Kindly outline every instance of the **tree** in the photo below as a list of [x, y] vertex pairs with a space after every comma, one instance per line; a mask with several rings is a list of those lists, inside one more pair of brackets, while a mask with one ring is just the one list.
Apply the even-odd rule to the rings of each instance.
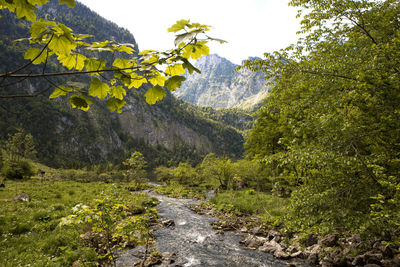
[[134, 181], [135, 185], [136, 186], [137, 186], [146, 179], [146, 172], [145, 167], [146, 169], [147, 163], [143, 156], [140, 152], [135, 152], [133, 153], [132, 153], [130, 158], [123, 162], [123, 164], [129, 169], [127, 169], [125, 174], [128, 181]]
[[[180, 20], [167, 30], [176, 34], [175, 43], [175, 48], [164, 52], [160, 52], [152, 50], [138, 52], [132, 44], [122, 44], [112, 41], [94, 42], [90, 43], [86, 41], [91, 36], [74, 33], [69, 27], [60, 23], [37, 18], [35, 11], [38, 6], [45, 4], [50, 0], [19, 0], [7, 1], [1, 0], [0, 9], [7, 9], [16, 14], [18, 18], [31, 22], [30, 31], [30, 37], [15, 41], [20, 42], [28, 42], [32, 47], [25, 52], [24, 57], [28, 62], [24, 65], [10, 71], [0, 74], [0, 89], [14, 85], [26, 79], [44, 79], [48, 83], [49, 87], [31, 94], [0, 95], [0, 98], [34, 97], [53, 89], [50, 99], [68, 95], [72, 107], [87, 111], [96, 99], [105, 100], [107, 106], [111, 112], [121, 112], [125, 102], [126, 89], [138, 88], [145, 84], [152, 85], [145, 94], [147, 103], [153, 104], [166, 96], [165, 88], [171, 91], [176, 90], [185, 79], [182, 75], [186, 70], [191, 74], [199, 71], [190, 63], [189, 58], [196, 59], [209, 54], [208, 41], [215, 40], [223, 43], [224, 41], [207, 36], [205, 32], [210, 31], [210, 26], [197, 23], [192, 23], [188, 20]], [[68, 86], [56, 83], [52, 78], [63, 76], [74, 76], [77, 75], [91, 75], [90, 85], [78, 86]], [[51, 71], [48, 66], [51, 61], [62, 66], [62, 71]], [[72, 9], [75, 5], [75, 0], [59, 0], [59, 5], [66, 4]]]
[[32, 135], [28, 133], [28, 134], [22, 129], [21, 128], [13, 135], [9, 135], [9, 137], [5, 144], [6, 153], [8, 157], [11, 161], [18, 162], [24, 158], [31, 158], [36, 154], [34, 142]]
[[5, 144], [5, 148], [6, 158], [5, 162], [2, 167], [2, 172], [6, 178], [22, 179], [23, 178], [32, 176], [34, 174], [33, 167], [29, 161], [27, 161], [28, 158], [32, 158], [36, 153], [33, 138], [31, 134], [26, 134], [23, 129], [19, 129], [14, 135], [9, 135], [9, 137]]
[[[330, 229], [336, 225], [356, 230], [380, 226], [390, 232], [392, 236], [398, 236], [399, 213], [393, 207], [399, 204], [400, 172], [399, 158], [400, 154], [400, 49], [400, 24], [397, 18], [400, 11], [400, 6], [397, 0], [376, 1], [336, 0], [292, 0], [291, 5], [300, 8], [303, 38], [296, 44], [273, 54], [265, 54], [265, 60], [247, 61], [244, 66], [254, 70], [261, 70], [269, 77], [275, 77], [276, 83], [263, 107], [267, 112], [261, 111], [255, 127], [247, 144], [250, 154], [257, 156], [272, 168], [278, 168], [278, 175], [301, 184], [293, 195], [292, 222], [303, 229], [317, 225]], [[271, 149], [272, 145], [280, 149]]]

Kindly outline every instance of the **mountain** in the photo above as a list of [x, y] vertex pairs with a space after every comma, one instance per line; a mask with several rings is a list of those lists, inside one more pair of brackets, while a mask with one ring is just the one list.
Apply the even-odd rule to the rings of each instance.
[[[96, 103], [88, 112], [72, 109], [66, 98], [49, 100], [48, 94], [33, 98], [18, 98], [8, 99], [0, 98], [0, 143], [19, 128], [31, 133], [35, 140], [38, 160], [53, 167], [74, 167], [111, 162], [118, 163], [134, 151], [141, 151], [152, 167], [170, 162], [188, 161], [192, 163], [199, 162], [206, 153], [214, 153], [239, 158], [243, 152], [243, 137], [238, 130], [221, 122], [205, 117], [203, 110], [182, 101], [170, 94], [161, 102], [151, 106], [146, 103], [143, 96], [146, 86], [136, 90], [129, 90], [126, 100], [127, 104], [122, 114], [110, 113], [103, 103]], [[103, 41], [107, 39], [113, 39], [119, 42], [137, 44], [132, 34], [113, 23], [104, 19], [78, 2], [75, 8], [71, 9], [59, 5], [57, 0], [53, 0], [38, 10], [38, 16], [59, 21], [71, 28], [77, 33], [92, 34], [95, 41]], [[10, 44], [12, 40], [28, 36], [28, 23], [18, 19], [6, 10], [0, 10], [0, 72], [13, 69], [26, 63], [23, 58], [23, 53], [26, 48], [24, 43]], [[38, 91], [49, 86], [46, 80], [25, 80], [9, 86], [0, 86], [0, 96]], [[88, 77], [68, 77], [66, 78], [53, 78], [52, 82], [57, 84], [70, 83], [88, 83]], [[47, 67], [57, 69], [57, 65], [50, 62]]]
[[182, 85], [174, 94], [181, 99], [200, 106], [210, 106], [214, 108], [231, 108], [252, 109], [262, 101], [268, 93], [268, 87], [265, 86], [266, 82], [264, 76], [261, 72], [252, 72], [245, 69], [234, 71], [239, 66], [226, 59], [215, 54], [212, 54], [208, 56], [204, 56], [193, 65], [201, 71], [201, 74], [196, 73], [187, 77], [187, 79]]

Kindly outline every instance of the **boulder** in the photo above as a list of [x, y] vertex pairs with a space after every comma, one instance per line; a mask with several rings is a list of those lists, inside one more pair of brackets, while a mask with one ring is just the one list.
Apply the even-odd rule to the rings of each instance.
[[175, 223], [172, 219], [169, 219], [161, 221], [161, 224], [165, 227], [170, 227], [175, 225]]
[[355, 266], [363, 266], [365, 263], [363, 255], [360, 255], [356, 256], [352, 262], [352, 265]]
[[400, 267], [400, 259], [396, 256], [392, 259], [387, 259], [382, 261], [382, 266], [385, 267]]
[[380, 253], [375, 253], [370, 251], [368, 252], [367, 252], [363, 255], [365, 263], [368, 264], [375, 264], [380, 265], [381, 262], [383, 258], [383, 255]]
[[266, 238], [250, 235], [249, 235], [243, 242], [246, 247], [252, 249], [256, 249], [262, 246], [266, 242]]
[[280, 244], [275, 241], [276, 240], [271, 240], [266, 242], [261, 246], [257, 249], [263, 252], [274, 254], [277, 250], [282, 250], [283, 252], [283, 249]]
[[290, 254], [286, 252], [281, 249], [277, 249], [274, 253], [274, 257], [278, 258], [279, 259], [288, 259], [290, 258]]
[[253, 227], [255, 228], [251, 229], [251, 233], [255, 234], [253, 235], [262, 234], [263, 233], [262, 228], [260, 226], [256, 226], [258, 227]]
[[14, 201], [30, 202], [30, 198], [29, 195], [25, 194], [26, 193], [21, 193], [21, 194], [14, 197], [13, 200]]
[[277, 242], [279, 242], [282, 236], [282, 234], [276, 231], [272, 230], [271, 229], [268, 233], [268, 239], [270, 240], [274, 239]]
[[320, 240], [320, 244], [321, 244], [327, 247], [332, 247], [337, 245], [338, 239], [338, 235], [334, 233], [332, 233], [327, 235]]
[[311, 265], [316, 265], [318, 262], [318, 254], [316, 253], [313, 253], [309, 254], [309, 255], [306, 260], [306, 264], [307, 263]]
[[307, 236], [305, 243], [306, 246], [309, 247], [318, 243], [318, 237], [317, 235], [313, 233], [309, 233]]
[[304, 259], [304, 253], [302, 251], [298, 251], [296, 252], [291, 254], [290, 257], [293, 258], [299, 258]]

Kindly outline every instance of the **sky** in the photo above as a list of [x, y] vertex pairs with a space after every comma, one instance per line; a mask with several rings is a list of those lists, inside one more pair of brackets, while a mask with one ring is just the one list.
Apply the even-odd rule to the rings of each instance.
[[100, 15], [122, 27], [128, 29], [135, 38], [140, 50], [152, 49], [161, 51], [170, 49], [174, 47], [174, 33], [168, 33], [167, 29], [177, 21], [183, 19], [188, 19], [192, 22], [210, 25], [214, 28], [207, 35], [225, 40], [229, 43], [221, 44], [215, 42], [210, 45], [210, 53], [215, 53], [237, 64], [250, 57], [262, 57], [265, 52], [273, 52], [296, 42], [298, 38], [296, 32], [300, 29], [299, 21], [296, 17], [296, 9], [288, 6], [289, 0], [164, 0], [78, 0]]

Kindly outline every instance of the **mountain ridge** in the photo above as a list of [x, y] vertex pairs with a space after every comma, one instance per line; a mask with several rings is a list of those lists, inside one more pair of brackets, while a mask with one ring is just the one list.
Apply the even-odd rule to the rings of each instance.
[[194, 66], [200, 70], [201, 74], [186, 75], [187, 79], [178, 90], [174, 92], [174, 95], [185, 101], [201, 106], [209, 106], [215, 108], [236, 108], [252, 110], [267, 96], [269, 88], [266, 83], [262, 72], [252, 72], [246, 69], [236, 70], [239, 65], [234, 64], [227, 59], [216, 54], [212, 54], [208, 56], [204, 56], [194, 63]]

